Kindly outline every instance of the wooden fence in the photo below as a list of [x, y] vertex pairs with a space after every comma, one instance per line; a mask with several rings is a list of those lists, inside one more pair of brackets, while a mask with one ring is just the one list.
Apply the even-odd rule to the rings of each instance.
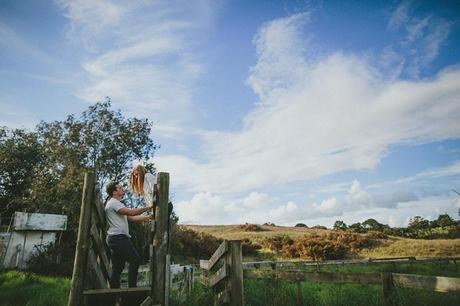
[[[237, 240], [233, 240], [231, 241], [223, 241], [209, 260], [200, 260], [200, 268], [208, 271], [201, 275], [201, 282], [205, 287], [212, 288], [215, 293], [215, 304], [229, 304], [233, 306], [242, 306], [244, 303], [242, 257], [241, 241]], [[223, 288], [223, 290], [219, 290], [219, 288]]]
[[[260, 279], [267, 278], [280, 279], [299, 283], [303, 281], [323, 282], [346, 283], [371, 284], [381, 284], [383, 289], [383, 293], [385, 305], [391, 305], [391, 299], [393, 290], [395, 286], [419, 289], [440, 292], [460, 292], [460, 278], [418, 275], [394, 273], [354, 273], [332, 272], [322, 272], [290, 271], [249, 270], [244, 270], [244, 279]], [[301, 302], [301, 291], [297, 290], [298, 295], [297, 300]]]
[[96, 178], [95, 173], [86, 173], [84, 184], [74, 265], [68, 306], [93, 305], [158, 305], [169, 306], [169, 300], [169, 256], [168, 252], [169, 232], [168, 212], [169, 192], [169, 173], [158, 173], [158, 196], [154, 214], [155, 220], [151, 221], [150, 250], [150, 286], [142, 288], [132, 288], [110, 289], [109, 285], [111, 261], [109, 249], [105, 242], [107, 226], [104, 209], [99, 190], [96, 186]]
[[[232, 245], [237, 245], [237, 241], [224, 241], [209, 260], [200, 260], [200, 268], [206, 270], [201, 276], [201, 282], [205, 287], [216, 288], [222, 280], [226, 280], [224, 291], [216, 293], [215, 304], [243, 305], [243, 279], [279, 279], [297, 283], [297, 305], [302, 305], [302, 295], [300, 283], [304, 281], [367, 284], [378, 284], [382, 285], [384, 301], [384, 305], [392, 305], [393, 290], [396, 286], [440, 292], [460, 292], [460, 278], [393, 273], [354, 273], [332, 272], [319, 272], [320, 266], [327, 265], [370, 264], [382, 263], [425, 262], [456, 262], [460, 257], [440, 257], [436, 258], [408, 257], [386, 258], [355, 260], [337, 260], [318, 262], [314, 261], [292, 262], [285, 261], [241, 262], [241, 251], [240, 251], [237, 259], [231, 262], [240, 262], [241, 268], [224, 264], [220, 265], [220, 269], [213, 273], [205, 272], [213, 269], [224, 255], [228, 255]], [[238, 285], [232, 285], [229, 271], [237, 271], [243, 271], [242, 279], [238, 279]], [[241, 296], [240, 304], [232, 304], [232, 296]], [[309, 266], [314, 266], [318, 270], [313, 272], [300, 269]], [[235, 287], [228, 295], [227, 287]]]

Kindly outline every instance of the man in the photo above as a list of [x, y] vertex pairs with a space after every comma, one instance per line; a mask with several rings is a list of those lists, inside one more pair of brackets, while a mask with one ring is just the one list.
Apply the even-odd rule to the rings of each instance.
[[111, 249], [112, 257], [112, 265], [111, 288], [120, 288], [120, 276], [126, 261], [129, 263], [128, 278], [128, 287], [137, 287], [137, 279], [138, 269], [141, 262], [141, 258], [134, 246], [130, 238], [128, 223], [128, 219], [131, 221], [146, 221], [151, 220], [149, 216], [139, 215], [152, 209], [151, 207], [131, 208], [127, 208], [121, 201], [124, 195], [123, 187], [117, 182], [112, 182], [107, 185], [106, 189], [107, 193], [110, 198], [107, 202], [105, 208], [106, 216], [108, 223], [108, 230], [107, 243]]

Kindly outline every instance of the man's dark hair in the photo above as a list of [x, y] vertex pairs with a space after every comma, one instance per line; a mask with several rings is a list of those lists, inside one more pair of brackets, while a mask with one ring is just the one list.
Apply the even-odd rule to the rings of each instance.
[[107, 185], [106, 190], [108, 197], [112, 197], [113, 196], [113, 192], [116, 191], [117, 187], [118, 184], [119, 186], [119, 182], [113, 181], [111, 182]]

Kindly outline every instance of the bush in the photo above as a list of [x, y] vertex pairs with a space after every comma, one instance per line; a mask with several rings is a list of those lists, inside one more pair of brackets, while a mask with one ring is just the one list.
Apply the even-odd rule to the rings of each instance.
[[294, 242], [295, 241], [288, 236], [286, 235], [277, 235], [272, 237], [267, 237], [263, 240], [262, 241], [262, 245], [272, 251], [273, 251], [278, 254], [281, 254], [282, 252], [283, 247], [287, 245], [289, 246], [293, 244]]
[[294, 246], [296, 250], [300, 257], [309, 257], [315, 260], [323, 260], [340, 259], [344, 258], [347, 254], [348, 250], [346, 246], [336, 241], [320, 239], [315, 237], [313, 238], [307, 236], [302, 239], [296, 240]]
[[312, 229], [316, 229], [327, 230], [327, 227], [325, 226], [320, 225], [316, 225], [310, 228]]
[[298, 223], [294, 226], [297, 227], [301, 227], [308, 228], [308, 226], [306, 224], [302, 223]]
[[34, 254], [30, 258], [27, 263], [28, 265], [28, 270], [35, 273], [43, 275], [62, 276], [72, 276], [75, 252], [75, 245], [72, 239], [63, 239], [69, 234], [64, 233], [60, 243], [54, 244], [54, 243], [46, 245], [36, 245]]
[[196, 232], [183, 226], [173, 226], [171, 237], [171, 252], [173, 256], [176, 261], [178, 257], [189, 259], [194, 259], [198, 261], [200, 259], [209, 259], [218, 247], [222, 242], [222, 240], [208, 234]]
[[240, 229], [242, 229], [247, 232], [254, 232], [267, 231], [260, 226], [261, 225], [253, 224], [246, 223], [244, 224], [239, 226]]
[[258, 249], [259, 251], [262, 247], [260, 245], [253, 242], [250, 239], [246, 238], [242, 240], [241, 239], [242, 251], [242, 255], [245, 256], [254, 256], [258, 254]]

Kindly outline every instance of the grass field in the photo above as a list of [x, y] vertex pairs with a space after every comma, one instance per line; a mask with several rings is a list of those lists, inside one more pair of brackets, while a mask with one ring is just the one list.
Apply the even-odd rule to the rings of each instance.
[[[245, 306], [285, 306], [296, 305], [299, 288], [301, 293], [301, 305], [328, 306], [363, 305], [382, 305], [383, 300], [382, 285], [341, 284], [306, 282], [298, 284], [269, 278], [261, 280], [244, 280]], [[23, 272], [11, 271], [0, 274], [0, 306], [22, 305], [55, 306], [66, 305], [70, 286], [70, 280], [66, 278], [60, 278], [41, 276]], [[394, 272], [414, 274], [460, 277], [459, 267], [451, 263], [409, 263], [405, 262], [394, 265], [388, 263], [368, 265], [346, 265], [321, 267], [321, 271], [346, 272]], [[460, 305], [460, 294], [448, 294], [417, 290], [397, 288], [394, 295], [395, 305], [426, 305], [453, 306]], [[177, 299], [173, 292], [170, 306], [209, 306], [213, 305], [212, 293], [196, 283], [190, 299], [186, 301]]]
[[[387, 239], [380, 240], [381, 244], [375, 247], [363, 249], [358, 252], [358, 256], [366, 258], [370, 257], [374, 258], [385, 257], [414, 256], [424, 256], [428, 257], [437, 256], [460, 256], [460, 239], [437, 239], [435, 240], [409, 239], [391, 236]], [[263, 231], [250, 232], [243, 229], [238, 225], [212, 225], [208, 226], [186, 225], [186, 227], [195, 231], [212, 235], [218, 238], [230, 240], [248, 238], [256, 244], [267, 237], [271, 237], [279, 235], [287, 235], [294, 239], [302, 237], [305, 235], [323, 235], [331, 230], [313, 229], [298, 227], [270, 226], [261, 226]]]

